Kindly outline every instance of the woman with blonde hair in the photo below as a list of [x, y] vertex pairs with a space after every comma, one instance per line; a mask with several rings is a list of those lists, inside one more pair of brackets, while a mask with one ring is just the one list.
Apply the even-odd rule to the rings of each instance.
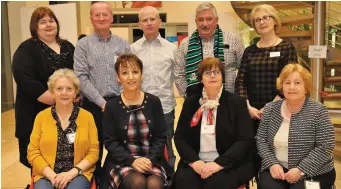
[[34, 189], [50, 189], [54, 188], [61, 189], [89, 189], [91, 180], [95, 169], [95, 164], [99, 158], [99, 145], [96, 126], [92, 115], [87, 111], [73, 104], [77, 94], [80, 90], [79, 81], [77, 77], [73, 71], [68, 69], [59, 69], [50, 76], [48, 83], [49, 92], [53, 95], [56, 103], [52, 106], [40, 112], [37, 116], [35, 120], [27, 152], [27, 158], [33, 169]]
[[[248, 109], [250, 115], [253, 120], [253, 125], [254, 133], [256, 133], [263, 113], [263, 108], [266, 103], [280, 99], [282, 95], [276, 88], [276, 79], [279, 75], [283, 67], [289, 63], [297, 61], [296, 51], [294, 46], [291, 42], [281, 39], [277, 34], [281, 26], [281, 22], [279, 18], [277, 10], [270, 5], [264, 4], [255, 7], [250, 14], [252, 26], [260, 36], [260, 40], [255, 44], [251, 45], [245, 49], [235, 84], [235, 94], [242, 96], [247, 98]], [[255, 151], [255, 174], [256, 176], [260, 165], [260, 161]]]
[[278, 88], [284, 95], [284, 99], [268, 103], [265, 107], [263, 116], [256, 136], [257, 148], [262, 161], [258, 185], [262, 189], [303, 189], [313, 181], [318, 182], [321, 189], [331, 189], [335, 181], [335, 173], [333, 157], [332, 153], [335, 145], [335, 133], [327, 110], [324, 105], [309, 98], [309, 93], [311, 89], [311, 74], [302, 66], [298, 64], [287, 64], [282, 71], [277, 82]]

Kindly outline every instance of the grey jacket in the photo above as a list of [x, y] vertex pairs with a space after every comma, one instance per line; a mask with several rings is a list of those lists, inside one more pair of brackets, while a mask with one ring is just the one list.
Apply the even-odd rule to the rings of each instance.
[[[311, 177], [329, 172], [334, 168], [334, 163], [332, 154], [335, 146], [335, 132], [326, 108], [324, 105], [307, 97], [301, 110], [301, 111], [291, 116], [288, 143], [288, 168], [298, 168], [305, 173], [306, 177]], [[275, 158], [274, 138], [283, 121], [283, 117], [281, 115], [281, 107], [283, 100], [280, 100], [276, 102], [271, 102], [266, 105], [264, 110], [264, 114], [257, 133], [256, 138], [258, 152], [262, 160], [262, 164], [260, 172], [270, 168], [274, 164], [279, 164], [279, 161]]]

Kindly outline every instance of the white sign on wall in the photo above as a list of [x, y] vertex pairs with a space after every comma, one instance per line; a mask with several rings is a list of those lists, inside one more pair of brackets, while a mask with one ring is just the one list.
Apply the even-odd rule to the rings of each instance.
[[[69, 41], [75, 46], [77, 42], [78, 35], [77, 30], [77, 15], [76, 4], [74, 3], [66, 3], [68, 4], [64, 4], [52, 5], [48, 6], [55, 14], [59, 22], [60, 27], [60, 31], [59, 34], [62, 39], [65, 39]], [[31, 38], [31, 35], [29, 29], [30, 22], [31, 16], [33, 12], [37, 7], [22, 7], [20, 11], [21, 17], [21, 27], [22, 41], [26, 41], [24, 40]]]
[[326, 58], [327, 52], [327, 46], [309, 45], [309, 49], [308, 56], [310, 58]]

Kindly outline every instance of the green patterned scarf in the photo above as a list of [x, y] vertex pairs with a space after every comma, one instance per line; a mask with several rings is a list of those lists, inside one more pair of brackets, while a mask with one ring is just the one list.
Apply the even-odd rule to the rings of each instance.
[[[189, 40], [188, 51], [186, 57], [186, 63], [185, 67], [187, 86], [188, 87], [199, 84], [200, 82], [198, 76], [198, 64], [203, 60], [203, 56], [201, 39], [197, 30], [195, 30]], [[224, 57], [223, 46], [224, 48], [223, 39], [223, 33], [221, 29], [220, 29], [218, 25], [217, 27], [213, 35], [214, 35], [214, 57], [219, 58], [223, 63], [224, 61]]]

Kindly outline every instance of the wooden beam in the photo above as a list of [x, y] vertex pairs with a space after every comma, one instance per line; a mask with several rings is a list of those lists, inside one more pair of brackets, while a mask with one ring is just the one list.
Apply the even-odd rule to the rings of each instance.
[[302, 15], [288, 16], [282, 17], [280, 18], [282, 23], [282, 26], [296, 25], [303, 24], [309, 24], [313, 23], [314, 17], [314, 15], [312, 14], [305, 14], [307, 15]]
[[[271, 5], [278, 10], [299, 9], [297, 8], [312, 8], [313, 6], [311, 2], [292, 2], [274, 1], [268, 1], [265, 3]], [[263, 4], [266, 4], [263, 2], [233, 2], [232, 0], [231, 5], [232, 5], [234, 9], [239, 9], [252, 10], [255, 6]]]
[[310, 31], [294, 31], [286, 32], [280, 31], [279, 33], [279, 37], [310, 37], [312, 36], [312, 32]]

